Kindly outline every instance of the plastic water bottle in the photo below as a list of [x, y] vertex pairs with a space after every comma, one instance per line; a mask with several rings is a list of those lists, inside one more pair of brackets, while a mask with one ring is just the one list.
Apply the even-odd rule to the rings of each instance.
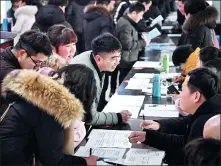
[[8, 31], [8, 19], [6, 18], [4, 19], [3, 20], [2, 27], [2, 31]]
[[169, 58], [168, 54], [164, 54], [166, 55], [163, 55], [163, 60], [162, 58], [163, 62], [162, 65], [163, 63], [163, 71], [167, 73], [169, 73]]
[[153, 78], [153, 87], [152, 91], [153, 89], [152, 93], [153, 97], [161, 97], [161, 84], [160, 75], [159, 74], [155, 74]]

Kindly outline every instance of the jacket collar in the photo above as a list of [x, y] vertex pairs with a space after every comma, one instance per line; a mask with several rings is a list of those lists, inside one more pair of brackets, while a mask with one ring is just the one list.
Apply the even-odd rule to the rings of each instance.
[[203, 103], [197, 110], [193, 115], [194, 116], [199, 116], [205, 114], [211, 114], [216, 113], [221, 114], [221, 95], [219, 94], [217, 94], [215, 95]]
[[102, 80], [104, 73], [105, 72], [101, 72], [94, 58], [93, 53], [94, 52], [91, 52], [90, 57], [90, 59], [94, 67], [98, 74], [101, 81], [102, 81]]
[[74, 120], [78, 119], [78, 120], [82, 118], [84, 112], [83, 107], [80, 101], [73, 95], [62, 85], [48, 77], [40, 74], [35, 71], [31, 70], [15, 70], [8, 74], [3, 81], [2, 86], [4, 90], [2, 94], [6, 97], [7, 93], [3, 93], [9, 90], [19, 96], [25, 100], [41, 109], [41, 110], [46, 112], [53, 117], [65, 128], [69, 127]]
[[4, 52], [3, 52], [1, 56], [2, 56], [3, 59], [12, 65], [17, 69], [21, 69], [21, 67], [18, 61], [15, 56], [11, 50], [12, 50], [12, 47], [7, 47], [9, 48], [6, 48]]
[[137, 28], [137, 23], [132, 20], [128, 15], [124, 15], [126, 16], [122, 16], [127, 20], [128, 20], [135, 29]]

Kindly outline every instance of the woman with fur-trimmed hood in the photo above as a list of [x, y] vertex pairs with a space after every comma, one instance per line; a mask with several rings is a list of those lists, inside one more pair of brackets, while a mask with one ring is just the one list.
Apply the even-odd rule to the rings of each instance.
[[187, 18], [183, 25], [182, 30], [183, 28], [183, 33], [178, 44], [178, 45], [191, 44], [194, 51], [197, 47], [201, 48], [209, 46], [215, 46], [217, 42], [216, 36], [214, 30], [216, 26], [216, 21], [218, 14], [217, 10], [213, 7], [208, 5], [204, 0], [188, 0], [185, 4], [184, 8], [187, 15]]
[[46, 165], [96, 165], [96, 157], [82, 158], [69, 155], [67, 154], [71, 154], [74, 148], [72, 144], [74, 139], [72, 132], [74, 122], [82, 118], [84, 113], [83, 107], [80, 101], [62, 85], [48, 77], [34, 71], [28, 70], [15, 70], [8, 74], [3, 81], [3, 94], [8, 100], [13, 102], [4, 113], [0, 120], [0, 134], [1, 164], [6, 165], [28, 165], [33, 159], [33, 153], [36, 159], [40, 161], [41, 164]]

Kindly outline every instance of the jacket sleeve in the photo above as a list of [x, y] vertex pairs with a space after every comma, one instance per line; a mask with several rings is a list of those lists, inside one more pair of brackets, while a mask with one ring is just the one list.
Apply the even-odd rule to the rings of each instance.
[[25, 21], [25, 17], [21, 15], [21, 16], [18, 17], [15, 24], [12, 28], [12, 32], [14, 32], [19, 33], [22, 29]]
[[159, 131], [163, 133], [174, 134], [183, 135], [187, 128], [187, 126], [189, 123], [191, 119], [191, 115], [188, 116], [176, 118], [163, 119], [159, 120], [154, 120], [159, 123], [160, 123], [160, 129]]
[[142, 39], [135, 41], [132, 36], [132, 31], [129, 26], [125, 25], [121, 27], [121, 29], [118, 33], [119, 39], [121, 42], [123, 50], [137, 50], [135, 49], [139, 50], [146, 46], [146, 44], [144, 40]]
[[185, 140], [183, 135], [179, 135], [171, 134], [161, 133], [157, 131], [149, 130], [145, 130], [146, 132], [146, 139], [144, 143], [152, 147], [156, 148], [160, 150], [169, 151], [179, 151], [183, 148], [185, 144]]
[[38, 147], [37, 148], [38, 155], [37, 155], [40, 161], [43, 165], [87, 165], [85, 159], [78, 157], [64, 154], [63, 150], [64, 142], [64, 128], [60, 126], [60, 124], [54, 120], [54, 118], [50, 116], [45, 113], [41, 113], [37, 127], [35, 129], [35, 136], [37, 143]]
[[113, 113], [109, 112], [111, 113], [98, 112], [97, 109], [96, 103], [94, 102], [92, 106], [91, 112], [92, 114], [92, 120], [90, 124], [93, 125], [112, 125], [117, 124], [122, 122], [122, 118], [120, 113]]

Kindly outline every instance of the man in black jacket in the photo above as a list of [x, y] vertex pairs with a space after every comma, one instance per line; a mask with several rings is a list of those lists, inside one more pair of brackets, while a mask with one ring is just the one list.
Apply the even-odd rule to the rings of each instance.
[[[33, 69], [41, 67], [43, 64], [52, 53], [52, 50], [49, 39], [46, 35], [40, 32], [32, 31], [28, 31], [21, 35], [21, 36], [17, 44], [13, 48], [11, 47], [6, 48], [3, 52], [0, 53], [0, 89], [1, 87], [1, 83], [4, 78], [7, 74], [13, 70], [18, 69]], [[2, 111], [4, 110], [3, 102], [4, 104], [2, 97], [0, 99], [0, 116]]]
[[166, 151], [165, 161], [167, 164], [184, 165], [184, 158], [183, 149], [186, 144], [192, 140], [198, 138], [203, 137], [203, 131], [204, 125], [208, 119], [213, 116], [221, 113], [221, 96], [217, 94], [218, 90], [218, 78], [216, 74], [212, 72], [205, 68], [199, 68], [190, 72], [186, 78], [182, 86], [181, 98], [181, 102], [180, 107], [191, 115], [184, 117], [166, 119], [155, 121], [147, 121], [142, 123], [141, 126], [145, 128], [144, 132], [133, 132], [129, 137], [130, 142], [134, 143], [141, 142], [158, 149]]

